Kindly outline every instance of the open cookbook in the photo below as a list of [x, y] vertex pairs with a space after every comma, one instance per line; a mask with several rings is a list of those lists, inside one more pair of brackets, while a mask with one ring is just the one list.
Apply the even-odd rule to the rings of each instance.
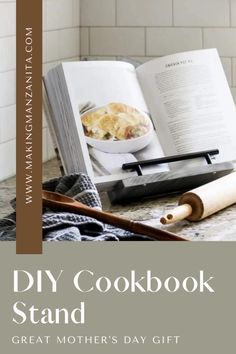
[[[216, 49], [206, 49], [171, 55], [155, 59], [137, 67], [125, 62], [111, 61], [66, 62], [49, 71], [44, 77], [45, 95], [45, 108], [52, 136], [59, 153], [66, 173], [83, 172], [91, 176], [98, 188], [105, 189], [119, 181], [136, 174], [136, 172], [121, 169], [124, 163], [147, 160], [171, 155], [188, 153], [211, 149], [219, 149], [220, 154], [214, 157], [215, 163], [236, 160], [236, 114], [235, 105]], [[168, 165], [154, 165], [143, 168], [143, 174], [151, 174], [180, 168], [179, 162]], [[197, 161], [181, 162], [181, 168], [191, 168]], [[204, 159], [196, 163], [205, 164]]]

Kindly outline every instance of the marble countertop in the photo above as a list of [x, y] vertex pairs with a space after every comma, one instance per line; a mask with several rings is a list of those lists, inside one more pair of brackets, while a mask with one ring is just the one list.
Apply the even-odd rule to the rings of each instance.
[[[138, 221], [142, 221], [147, 224], [167, 230], [175, 233], [191, 240], [198, 241], [236, 241], [236, 205], [230, 207], [204, 220], [193, 223], [186, 221], [182, 221], [172, 225], [165, 226], [161, 225], [159, 221], [161, 216], [165, 215], [167, 212], [177, 205], [179, 195], [147, 200], [136, 203], [121, 205], [111, 205], [106, 194], [102, 192], [101, 197], [104, 210]], [[15, 197], [15, 178], [12, 178], [0, 183], [0, 218], [12, 212], [12, 209], [9, 203], [11, 199]], [[43, 169], [43, 180], [45, 180], [56, 177], [60, 175], [58, 164], [56, 160], [52, 160], [44, 164]]]
[[171, 225], [163, 226], [159, 221], [162, 216], [167, 214], [171, 210], [178, 205], [178, 200], [179, 196], [172, 196], [134, 203], [127, 205], [110, 205], [110, 204], [105, 194], [102, 198], [104, 209], [124, 217], [138, 221], [142, 221], [147, 224], [156, 227], [172, 232], [191, 240], [198, 241], [236, 241], [236, 205], [228, 208], [204, 220], [197, 222], [189, 222], [185, 220]]

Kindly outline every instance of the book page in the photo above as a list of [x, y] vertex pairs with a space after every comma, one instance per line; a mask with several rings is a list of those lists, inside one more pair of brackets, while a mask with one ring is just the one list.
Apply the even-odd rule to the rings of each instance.
[[[153, 132], [151, 141], [144, 147], [138, 146], [129, 152], [122, 148], [119, 152], [111, 146], [111, 151], [106, 148], [105, 150], [90, 144], [91, 141], [85, 136], [84, 127], [81, 120], [82, 115], [92, 109], [98, 109], [108, 105], [113, 102], [120, 103], [130, 106], [145, 114], [151, 122], [151, 118], [138, 81], [135, 69], [132, 65], [127, 63], [106, 61], [107, 62], [75, 62], [63, 63], [63, 70], [68, 91], [80, 139], [85, 141], [84, 148], [88, 150], [91, 161], [86, 161], [92, 164], [94, 175], [97, 178], [107, 176], [120, 180], [124, 175], [126, 177], [136, 175], [136, 172], [122, 171], [122, 164], [139, 160], [139, 156], [146, 160], [147, 159], [162, 157], [163, 151], [153, 128], [153, 124], [151, 123]], [[166, 166], [155, 166], [154, 170], [157, 172], [168, 169]], [[149, 173], [154, 169], [145, 168], [144, 174]], [[135, 139], [129, 139], [131, 146]]]
[[137, 74], [147, 103], [154, 120], [159, 137], [163, 148], [166, 154], [177, 154], [195, 152], [210, 149], [220, 149], [220, 155], [215, 159], [218, 161], [236, 160], [236, 114], [235, 107], [229, 87], [216, 49], [209, 49], [189, 52], [173, 55], [153, 60], [141, 66], [137, 70]]
[[73, 105], [78, 105], [89, 101], [98, 106], [103, 106], [111, 102], [121, 102], [135, 107], [143, 111], [148, 111], [144, 98], [137, 79], [134, 67], [130, 63], [111, 61], [86, 61], [82, 62], [73, 62], [63, 63], [63, 69]]

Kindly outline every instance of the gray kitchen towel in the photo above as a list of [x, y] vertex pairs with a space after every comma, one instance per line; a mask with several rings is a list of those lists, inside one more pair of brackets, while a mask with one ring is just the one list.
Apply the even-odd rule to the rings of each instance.
[[[43, 212], [43, 237], [44, 241], [133, 241], [150, 240], [148, 237], [140, 235], [136, 235], [124, 230], [102, 223], [95, 219], [77, 214], [66, 212], [56, 212], [46, 208]], [[89, 177], [84, 174], [74, 174], [61, 177], [48, 181], [43, 184], [43, 189], [49, 191], [60, 193], [73, 198], [91, 207], [101, 209], [101, 202], [96, 188]], [[16, 237], [16, 212], [0, 220], [0, 241], [15, 241]], [[13, 208], [15, 209], [15, 199], [11, 203]]]

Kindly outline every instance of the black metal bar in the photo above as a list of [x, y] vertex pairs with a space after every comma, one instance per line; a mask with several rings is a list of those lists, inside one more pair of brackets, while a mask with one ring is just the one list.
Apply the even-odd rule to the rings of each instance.
[[129, 163], [123, 164], [122, 167], [123, 170], [136, 170], [139, 176], [140, 171], [142, 167], [148, 166], [156, 164], [161, 164], [175, 162], [192, 159], [197, 158], [201, 158], [201, 157], [205, 158], [208, 164], [212, 163], [210, 156], [219, 154], [219, 150], [217, 149], [213, 149], [215, 150], [210, 150], [192, 153], [176, 155], [161, 158], [155, 159], [146, 160]]
[[211, 156], [208, 154], [207, 153], [205, 157], [208, 164], [212, 164]]
[[135, 169], [138, 175], [138, 176], [142, 176], [143, 175], [141, 166], [140, 165], [139, 163], [138, 165], [136, 165]]

